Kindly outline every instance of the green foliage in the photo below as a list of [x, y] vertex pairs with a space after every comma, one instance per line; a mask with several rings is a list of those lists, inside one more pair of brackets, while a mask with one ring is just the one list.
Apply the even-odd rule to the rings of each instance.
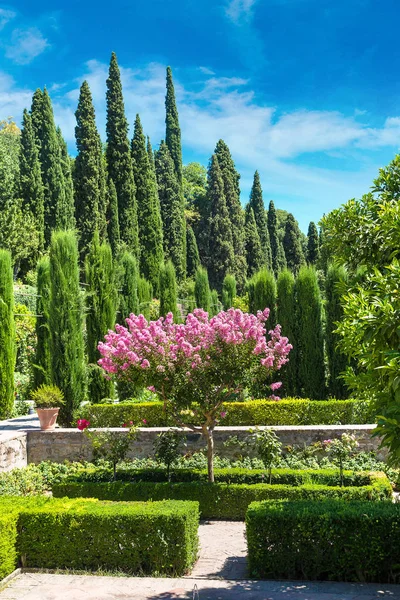
[[86, 330], [87, 354], [90, 367], [90, 374], [88, 388], [90, 400], [95, 403], [104, 398], [112, 398], [114, 394], [114, 385], [112, 381], [105, 378], [103, 370], [98, 366], [97, 361], [101, 358], [97, 346], [103, 340], [108, 331], [114, 327], [116, 318], [117, 296], [111, 247], [104, 243], [100, 245], [98, 233], [96, 230], [86, 258], [85, 273], [87, 286], [86, 291]]
[[308, 237], [307, 244], [307, 262], [311, 265], [316, 266], [319, 260], [320, 254], [319, 241], [319, 237], [317, 228], [314, 222], [310, 222], [308, 230], [307, 239]]
[[[74, 189], [72, 175], [72, 160], [69, 155], [67, 145], [62, 135], [61, 129], [57, 127], [56, 131], [60, 149], [61, 167], [64, 179], [65, 200], [65, 204], [59, 212], [59, 221], [57, 227], [60, 229], [74, 229], [76, 224], [75, 217], [74, 194]], [[104, 234], [103, 229], [101, 229], [101, 233]], [[101, 222], [104, 228], [105, 223]]]
[[[120, 290], [118, 323], [125, 325], [125, 320], [132, 314], [139, 314], [139, 299], [138, 293], [139, 279], [137, 264], [135, 257], [129, 251], [124, 251], [121, 255], [119, 262], [122, 271], [121, 275]], [[146, 301], [150, 302], [151, 298], [151, 293]], [[144, 309], [141, 306], [140, 310], [142, 313]], [[142, 297], [142, 302], [145, 302]]]
[[160, 316], [166, 316], [170, 311], [174, 316], [174, 320], [177, 320], [178, 316], [177, 297], [177, 289], [174, 265], [170, 260], [166, 264], [161, 264], [159, 279], [160, 301]]
[[283, 238], [283, 246], [285, 254], [287, 267], [290, 270], [295, 274], [297, 274], [300, 268], [305, 262], [301, 244], [300, 231], [296, 221], [293, 215], [289, 213], [286, 220], [284, 237]]
[[60, 412], [60, 421], [64, 424], [71, 424], [73, 410], [79, 406], [85, 395], [85, 375], [83, 329], [83, 305], [79, 284], [78, 251], [76, 238], [73, 232], [67, 231], [53, 233], [50, 250], [50, 293], [49, 316], [51, 366], [51, 381], [61, 389], [65, 398], [65, 405]]
[[140, 273], [152, 284], [154, 292], [157, 296], [160, 265], [161, 265], [163, 258], [162, 221], [161, 223], [160, 207], [155, 183], [146, 147], [146, 142], [139, 116], [137, 115], [135, 121], [132, 143], [132, 151], [133, 167], [136, 189], [137, 210], [138, 218], [140, 253]]
[[195, 235], [191, 226], [187, 226], [186, 231], [186, 259], [187, 277], [194, 277], [197, 270], [200, 266], [200, 259], [199, 252]]
[[272, 269], [276, 277], [278, 275], [279, 271], [286, 267], [286, 263], [285, 254], [281, 243], [278, 236], [277, 217], [274, 202], [271, 200], [269, 204], [267, 223], [270, 241], [272, 261]]
[[[260, 269], [263, 267], [269, 270], [273, 268], [271, 244], [267, 220], [259, 174], [257, 170], [254, 175], [253, 185], [251, 190], [250, 197], [249, 206], [253, 211], [256, 225], [261, 246], [262, 262], [257, 269], [255, 265], [258, 261], [256, 257], [252, 256], [253, 268], [248, 267], [248, 275], [251, 276], [255, 271]], [[247, 255], [249, 259], [249, 249]], [[257, 244], [257, 242], [252, 243]]]
[[12, 269], [11, 256], [7, 250], [0, 249], [0, 420], [8, 418], [12, 412], [14, 397], [14, 374], [16, 357], [14, 310], [13, 275]]
[[210, 295], [210, 316], [214, 316], [218, 314], [222, 309], [223, 307], [221, 301], [220, 303], [218, 292], [215, 290], [211, 290]]
[[268, 471], [268, 478], [270, 485], [272, 482], [272, 467], [274, 463], [279, 457], [282, 451], [282, 444], [275, 432], [271, 429], [268, 428], [263, 430], [256, 430], [255, 435], [255, 444], [258, 455], [260, 457]]
[[400, 506], [389, 502], [346, 502], [344, 499], [340, 501], [314, 502], [305, 501], [299, 502], [271, 502], [255, 503], [249, 507], [246, 517], [246, 534], [248, 542], [250, 576], [258, 578], [324, 580], [354, 581], [397, 582], [399, 574], [400, 553], [398, 543], [398, 530], [400, 526]]
[[195, 286], [194, 290], [195, 294], [196, 307], [202, 308], [208, 313], [210, 309], [210, 290], [207, 270], [202, 267], [199, 267], [196, 272], [195, 277]]
[[84, 433], [89, 439], [92, 445], [93, 455], [95, 460], [103, 459], [107, 462], [111, 463], [113, 470], [113, 479], [116, 480], [116, 469], [119, 462], [125, 460], [133, 442], [137, 436], [137, 429], [132, 425], [123, 436], [117, 435], [112, 431], [100, 431], [85, 429]]
[[165, 140], [174, 164], [177, 178], [179, 185], [182, 186], [182, 160], [181, 137], [181, 133], [177, 108], [176, 104], [174, 87], [171, 68], [168, 65], [166, 73], [166, 96], [165, 100], [166, 116], [166, 136]]
[[339, 467], [340, 475], [340, 485], [343, 486], [344, 482], [343, 472], [345, 460], [350, 458], [355, 451], [355, 450], [359, 445], [354, 435], [347, 433], [343, 433], [340, 438], [325, 440], [323, 443], [325, 451], [331, 455], [332, 461]]
[[107, 234], [114, 258], [116, 256], [121, 242], [120, 235], [120, 231], [118, 213], [118, 202], [116, 190], [113, 180], [109, 177], [107, 184]]
[[153, 294], [152, 287], [151, 283], [142, 277], [139, 277], [137, 287], [138, 291], [139, 309], [140, 313], [144, 315], [148, 319], [150, 318], [151, 302], [152, 302]]
[[154, 457], [160, 462], [166, 465], [167, 469], [167, 480], [170, 481], [170, 468], [180, 457], [185, 446], [185, 438], [178, 430], [170, 429], [168, 431], [162, 432], [157, 436], [154, 442]]
[[136, 193], [128, 134], [128, 124], [125, 113], [120, 74], [116, 56], [114, 51], [111, 56], [106, 96], [107, 104], [107, 117], [106, 126], [107, 138], [106, 155], [108, 175], [112, 180], [116, 189], [120, 232], [121, 240], [126, 243], [129, 250], [138, 258], [139, 254], [138, 227]]
[[296, 283], [298, 335], [297, 339], [299, 360], [298, 367], [298, 385], [302, 395], [314, 399], [325, 397], [325, 375], [324, 346], [322, 318], [322, 301], [316, 272], [313, 267], [301, 267]]
[[266, 325], [267, 330], [273, 328], [276, 323], [276, 315], [277, 289], [276, 282], [273, 272], [263, 269], [255, 274], [252, 279], [248, 282], [249, 304], [249, 311], [254, 314], [256, 314], [258, 310], [263, 311], [265, 308], [269, 308], [270, 312]]
[[264, 259], [259, 235], [254, 215], [254, 212], [249, 202], [246, 207], [245, 214], [245, 243], [247, 267], [247, 276], [250, 278], [262, 269]]
[[298, 388], [297, 381], [298, 357], [296, 304], [295, 293], [295, 282], [294, 275], [289, 270], [285, 269], [279, 273], [277, 283], [277, 294], [278, 298], [277, 317], [277, 322], [282, 326], [282, 334], [288, 338], [293, 347], [289, 356], [289, 362], [284, 365], [280, 371], [280, 375], [283, 385], [283, 392], [285, 396], [295, 396]]
[[56, 386], [43, 384], [31, 393], [31, 398], [35, 403], [36, 408], [59, 408], [65, 404], [64, 395], [60, 389]]
[[0, 519], [0, 581], [13, 572], [17, 568], [18, 560], [18, 556], [16, 548], [17, 536], [17, 516], [14, 514], [1, 514]]
[[51, 381], [51, 364], [50, 341], [49, 315], [50, 295], [50, 263], [48, 257], [44, 257], [38, 262], [37, 269], [37, 287], [36, 314], [41, 316], [36, 317], [36, 350], [33, 367], [33, 385], [35, 389], [44, 383], [49, 384]]
[[20, 132], [13, 122], [8, 122], [0, 121], [0, 205], [3, 211], [5, 206], [12, 204], [17, 196], [19, 172], [19, 159], [21, 142], [20, 141]]
[[349, 364], [348, 357], [340, 350], [339, 346], [340, 338], [336, 330], [343, 317], [343, 310], [341, 302], [342, 293], [346, 292], [348, 285], [348, 276], [346, 270], [342, 267], [334, 265], [330, 265], [327, 271], [325, 285], [325, 293], [326, 297], [325, 310], [326, 317], [325, 336], [327, 360], [329, 373], [328, 388], [329, 395], [339, 398], [344, 398], [348, 397], [348, 393], [347, 388], [341, 376], [345, 371]]
[[236, 295], [236, 281], [234, 276], [229, 274], [224, 277], [222, 288], [222, 298], [223, 310], [227, 310], [233, 306], [233, 302]]

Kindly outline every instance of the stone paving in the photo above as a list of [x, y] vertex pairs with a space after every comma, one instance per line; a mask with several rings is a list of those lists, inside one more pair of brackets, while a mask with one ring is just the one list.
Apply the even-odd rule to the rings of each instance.
[[0, 421], [0, 433], [3, 431], [15, 431], [22, 430], [39, 429], [40, 427], [39, 421], [37, 416], [35, 412], [35, 414], [17, 417], [12, 419]]

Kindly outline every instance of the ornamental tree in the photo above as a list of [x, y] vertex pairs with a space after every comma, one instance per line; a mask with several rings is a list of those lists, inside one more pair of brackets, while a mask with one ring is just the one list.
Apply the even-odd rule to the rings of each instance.
[[[265, 323], [269, 316], [269, 308], [254, 315], [232, 308], [209, 319], [208, 313], [201, 309], [196, 309], [187, 316], [184, 324], [174, 324], [172, 312], [156, 321], [147, 321], [143, 315], [131, 315], [126, 321], [126, 327], [119, 325], [105, 337], [105, 342], [98, 344], [101, 357], [99, 364], [111, 376], [149, 388], [157, 394], [178, 425], [202, 432], [207, 441], [209, 481], [214, 482], [213, 456], [214, 446], [213, 433], [224, 402], [230, 401], [257, 382], [263, 382], [286, 363], [291, 346], [286, 337], [281, 336], [281, 330], [279, 325], [267, 333]], [[199, 427], [192, 424], [193, 418], [202, 423]]]

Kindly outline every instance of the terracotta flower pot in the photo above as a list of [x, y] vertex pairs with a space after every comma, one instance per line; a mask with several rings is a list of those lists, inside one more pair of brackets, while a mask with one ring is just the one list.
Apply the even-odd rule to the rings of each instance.
[[41, 430], [54, 430], [56, 423], [58, 415], [60, 408], [37, 408], [36, 410], [39, 418]]

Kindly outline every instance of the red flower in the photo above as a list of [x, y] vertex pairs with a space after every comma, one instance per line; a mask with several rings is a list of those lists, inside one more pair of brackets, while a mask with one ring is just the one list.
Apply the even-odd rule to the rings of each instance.
[[147, 420], [145, 419], [142, 420], [143, 424], [147, 424]]
[[78, 419], [77, 424], [77, 428], [81, 431], [83, 431], [90, 426], [90, 422], [88, 420], [84, 419]]

